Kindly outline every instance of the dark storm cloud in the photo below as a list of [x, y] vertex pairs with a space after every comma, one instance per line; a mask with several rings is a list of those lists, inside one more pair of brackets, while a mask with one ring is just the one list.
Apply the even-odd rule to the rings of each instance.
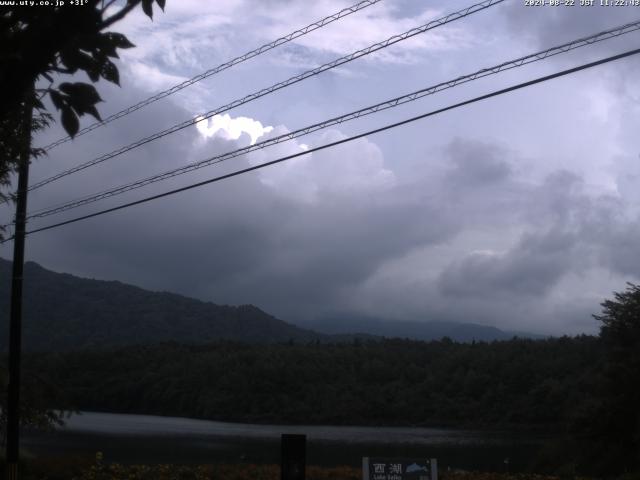
[[[262, 183], [259, 174], [254, 173], [155, 202], [34, 235], [29, 240], [28, 252], [31, 258], [50, 268], [85, 276], [119, 280], [154, 289], [174, 291], [222, 303], [253, 303], [281, 316], [294, 317], [312, 314], [339, 301], [345, 291], [364, 281], [382, 263], [417, 245], [434, 244], [449, 238], [459, 226], [439, 204], [423, 204], [418, 192], [409, 195], [393, 187], [362, 194], [350, 191], [348, 184], [343, 190], [321, 189], [320, 199], [310, 205]], [[156, 142], [131, 154], [34, 192], [32, 205], [36, 208], [94, 191], [183, 164], [188, 160], [234, 149], [239, 143], [215, 137], [204, 141], [193, 128], [168, 139]], [[187, 112], [167, 103], [155, 105], [149, 120], [146, 115], [115, 123], [92, 139], [91, 152], [107, 151], [118, 140], [158, 129], [170, 118], [184, 118]], [[221, 170], [203, 169], [187, 177], [85, 209], [69, 212], [68, 217], [142, 196], [213, 176]], [[86, 161], [85, 151], [75, 144], [62, 148], [48, 159], [58, 168], [45, 168], [36, 174], [42, 177], [65, 166]], [[249, 165], [244, 158], [232, 160], [234, 169]], [[330, 171], [313, 171], [331, 181]], [[50, 217], [33, 226], [46, 225], [58, 217]], [[318, 165], [331, 160], [329, 156], [313, 160]], [[367, 145], [358, 149], [368, 155]]]
[[529, 186], [521, 182], [514, 169], [514, 164], [519, 160], [517, 154], [501, 144], [478, 140], [455, 137], [440, 150], [442, 164], [440, 168], [424, 172], [417, 182], [428, 183], [428, 189], [437, 193], [433, 200], [460, 224], [462, 230], [489, 225], [496, 225], [508, 226], [518, 221], [518, 217], [526, 207], [526, 196]]
[[[600, 300], [564, 289], [578, 284], [595, 267], [605, 275], [640, 278], [639, 222], [627, 199], [592, 193], [580, 174], [558, 169], [540, 180], [521, 170], [521, 155], [531, 155], [526, 142], [547, 142], [530, 123], [526, 141], [508, 138], [500, 123], [494, 132], [472, 116], [451, 127], [458, 138], [443, 130], [441, 138], [416, 137], [415, 153], [426, 166], [387, 186], [376, 182], [375, 171], [339, 169], [339, 163], [361, 154], [352, 165], [374, 157], [364, 142], [349, 150], [316, 155], [308, 171], [274, 167], [287, 181], [271, 185], [257, 172], [149, 204], [31, 236], [26, 255], [50, 268], [84, 276], [120, 280], [153, 289], [173, 291], [221, 303], [252, 303], [288, 320], [321, 315], [325, 311], [356, 311], [359, 307], [350, 297], [362, 289], [362, 304], [374, 305], [387, 318], [484, 322], [502, 327], [562, 333], [564, 328], [583, 332]], [[215, 137], [203, 140], [193, 128], [151, 144], [94, 169], [34, 192], [29, 201], [35, 209], [233, 149], [247, 138], [234, 142]], [[495, 20], [496, 39], [509, 38], [507, 59], [520, 55], [509, 48], [522, 41], [522, 52], [547, 47], [629, 21], [629, 9], [527, 8], [515, 0], [494, 11], [504, 11], [508, 32]], [[52, 152], [51, 156], [33, 163], [34, 181], [192, 116], [179, 94], [171, 102], [162, 101]], [[332, 86], [331, 91], [301, 90], [297, 93], [307, 101], [302, 109], [294, 103], [295, 118], [315, 117], [337, 99], [369, 98], [372, 92], [370, 80], [346, 93]], [[132, 87], [132, 78], [123, 89], [99, 83], [98, 88], [107, 102], [100, 107], [104, 116], [151, 94]], [[208, 178], [233, 166], [202, 170], [179, 179], [112, 200], [107, 206]], [[216, 105], [223, 104], [245, 80], [241, 74], [211, 80], [215, 88], [202, 97]], [[403, 156], [402, 142], [411, 141], [397, 133], [397, 145], [384, 151], [384, 169], [415, 160]], [[564, 164], [557, 150], [578, 138], [572, 135], [551, 146], [540, 162], [551, 171]], [[178, 65], [189, 60], [189, 49], [175, 49], [182, 57], [150, 55], [150, 67]], [[284, 78], [284, 73], [247, 65], [243, 75], [262, 80]], [[290, 0], [256, 2], [257, 16], [271, 14], [294, 3]], [[258, 107], [241, 111], [258, 119], [283, 118], [283, 107], [264, 107], [260, 118]], [[218, 51], [200, 37], [201, 23], [194, 30], [192, 52]], [[242, 47], [243, 31], [229, 27], [222, 36], [235, 48]], [[383, 87], [396, 88], [398, 69], [382, 71], [378, 80]], [[491, 115], [515, 126], [499, 102]], [[296, 59], [309, 51], [310, 45], [285, 48]], [[609, 294], [608, 284], [595, 280], [594, 292]], [[56, 139], [61, 132], [47, 131], [40, 144]], [[406, 18], [408, 9], [390, 9], [396, 19]], [[450, 56], [443, 56], [444, 70], [466, 70], [448, 63]], [[580, 142], [600, 142], [591, 130]], [[399, 261], [395, 278], [384, 268]], [[400, 4], [419, 14], [418, 2]], [[249, 165], [244, 157], [232, 161], [237, 168]], [[346, 38], [338, 35], [329, 42], [334, 48]], [[380, 279], [375, 288], [364, 288], [372, 278]], [[522, 106], [535, 112], [535, 105], [526, 99]], [[373, 31], [376, 40], [385, 35], [385, 29]], [[254, 32], [262, 31], [262, 19], [255, 22]], [[504, 143], [496, 144], [494, 135], [503, 135]], [[411, 254], [422, 249], [426, 259]], [[450, 10], [449, 4], [434, 5]]]
[[546, 225], [556, 231], [571, 232], [575, 243], [581, 245], [583, 250], [581, 256], [576, 258], [575, 270], [581, 265], [597, 265], [622, 275], [640, 278], [640, 263], [637, 259], [640, 252], [640, 230], [638, 226], [637, 205], [622, 197], [608, 194], [591, 195], [587, 193], [587, 187], [582, 180], [574, 174], [561, 171], [549, 176], [533, 194], [530, 208], [525, 217], [531, 225]]
[[[246, 273], [256, 286], [262, 286], [255, 296], [265, 302], [280, 302], [279, 310], [288, 310], [306, 315], [314, 315], [319, 310], [331, 308], [344, 291], [361, 283], [383, 262], [400, 254], [418, 244], [437, 243], [450, 236], [453, 226], [443, 215], [433, 208], [425, 208], [416, 203], [406, 203], [391, 205], [354, 205], [346, 199], [331, 204], [301, 209], [281, 234], [284, 245], [266, 252], [264, 261]], [[311, 306], [311, 311], [303, 311]]]
[[483, 187], [506, 180], [510, 176], [512, 169], [510, 165], [506, 160], [508, 153], [505, 149], [485, 142], [466, 140], [459, 138], [454, 138], [445, 149], [445, 154], [450, 160], [450, 169], [447, 175], [447, 180], [463, 189], [474, 187]]
[[108, 271], [112, 278], [124, 278], [139, 284], [215, 300], [221, 303], [254, 303], [281, 315], [307, 315], [324, 305], [332, 304], [343, 289], [363, 281], [385, 259], [399, 254], [416, 244], [440, 241], [452, 232], [450, 224], [437, 210], [409, 204], [367, 206], [339, 200], [313, 207], [302, 207], [277, 197], [253, 177], [218, 185], [215, 192], [203, 192], [135, 209], [121, 215], [82, 225], [51, 236], [46, 245], [48, 257], [58, 250], [58, 261], [80, 267], [75, 259], [91, 263], [91, 270]]
[[[510, 325], [520, 328], [514, 319], [514, 311], [520, 312], [521, 318], [535, 319], [552, 330], [564, 324], [568, 329], [593, 328], [590, 313], [597, 313], [601, 298], [594, 299], [592, 293], [576, 291], [558, 304], [556, 294], [561, 282], [565, 281], [560, 292], [560, 298], [565, 298], [561, 291], [581, 278], [585, 279], [594, 272], [609, 272], [600, 280], [591, 278], [589, 285], [598, 291], [605, 286], [611, 274], [632, 280], [640, 279], [640, 231], [635, 206], [616, 196], [590, 193], [583, 179], [576, 174], [557, 170], [538, 184], [520, 189], [521, 202], [513, 206], [519, 213], [513, 217], [519, 219], [513, 226], [524, 230], [514, 245], [505, 251], [476, 251], [450, 262], [437, 278], [437, 287], [444, 297], [432, 296], [429, 307], [437, 318], [447, 318], [460, 321], [466, 315], [497, 325]], [[487, 214], [484, 220], [491, 222]], [[552, 319], [558, 323], [553, 327]], [[450, 303], [455, 299], [455, 307]]]
[[[444, 243], [452, 245], [451, 250], [429, 249], [381, 274], [362, 289], [358, 299], [367, 314], [387, 317], [395, 315], [416, 320], [475, 321], [517, 330], [531, 330], [543, 333], [596, 331], [591, 314], [599, 311], [599, 303], [615, 289], [623, 288], [625, 280], [638, 281], [640, 277], [640, 250], [637, 205], [631, 198], [593, 189], [579, 174], [563, 170], [555, 170], [538, 180], [527, 178], [513, 165], [519, 160], [517, 153], [492, 143], [458, 138], [443, 148], [440, 167], [423, 173], [415, 180], [431, 193], [423, 198], [447, 212], [448, 218], [456, 218], [457, 233]], [[415, 273], [421, 268], [432, 273], [421, 277]], [[388, 291], [394, 280], [400, 285]]]
[[517, 245], [505, 254], [483, 253], [473, 253], [453, 264], [441, 274], [438, 285], [445, 295], [463, 297], [475, 296], [492, 297], [515, 295], [539, 297], [545, 295], [551, 290], [562, 275], [574, 267], [574, 260], [571, 254], [577, 243], [573, 235], [562, 232], [553, 231], [546, 234], [529, 234], [523, 237]]
[[55, 251], [65, 252], [66, 262], [80, 268], [85, 265], [92, 270], [109, 272], [105, 275], [157, 289], [163, 289], [204, 297], [213, 297], [226, 304], [216, 291], [208, 291], [203, 285], [216, 282], [235, 284], [241, 274], [259, 265], [265, 253], [269, 251], [271, 239], [266, 235], [271, 225], [279, 223], [279, 217], [286, 213], [286, 206], [262, 197], [257, 201], [259, 190], [248, 182], [236, 182], [232, 184], [220, 186], [214, 194], [207, 196], [200, 192], [193, 192], [136, 208], [69, 228], [50, 235], [45, 247]]
[[[450, 259], [432, 283], [424, 284], [406, 299], [399, 294], [386, 317], [422, 320], [478, 321], [513, 328], [526, 328], [513, 318], [537, 319], [550, 330], [547, 314], [573, 320], [575, 329], [584, 328], [590, 320], [584, 314], [594, 309], [578, 302], [557, 305], [546, 302], [564, 276], [597, 266], [640, 278], [638, 231], [623, 213], [626, 207], [620, 198], [590, 195], [583, 180], [575, 174], [559, 170], [537, 183], [523, 182], [512, 163], [517, 154], [491, 142], [455, 138], [441, 149], [441, 164], [412, 178], [378, 190], [324, 189], [317, 201], [308, 203], [262, 182], [259, 174], [251, 174], [124, 211], [32, 236], [27, 247], [29, 257], [53, 269], [91, 277], [120, 280], [153, 289], [173, 291], [221, 303], [253, 303], [288, 321], [350, 308], [350, 296], [387, 262], [401, 257], [413, 249], [442, 245], [473, 229], [515, 227], [524, 231], [506, 251], [468, 253]], [[204, 141], [193, 128], [173, 139], [120, 161], [117, 174], [109, 168], [90, 170], [80, 180], [41, 191], [40, 204], [81, 193], [103, 189], [124, 174], [135, 178], [194, 159], [235, 148], [239, 143], [214, 137]], [[188, 115], [179, 108], [168, 104], [156, 107], [152, 122], [141, 124], [132, 120], [115, 126], [93, 142], [108, 144], [119, 137], [118, 130], [155, 128], [167, 119]], [[331, 180], [331, 156], [314, 160], [313, 174]], [[84, 157], [80, 149], [70, 150], [57, 158], [72, 166]], [[213, 176], [217, 170], [208, 168], [178, 181], [177, 185]], [[234, 160], [235, 169], [249, 164], [244, 158]], [[477, 249], [474, 242], [468, 244], [468, 252]], [[171, 188], [161, 184], [155, 192]], [[366, 144], [355, 149], [367, 152]], [[412, 272], [423, 267], [412, 264]]]
[[639, 218], [636, 217], [633, 223], [625, 224], [618, 223], [614, 228], [603, 235], [605, 241], [600, 251], [601, 263], [626, 276], [630, 276], [636, 279], [640, 279], [640, 229], [638, 225]]

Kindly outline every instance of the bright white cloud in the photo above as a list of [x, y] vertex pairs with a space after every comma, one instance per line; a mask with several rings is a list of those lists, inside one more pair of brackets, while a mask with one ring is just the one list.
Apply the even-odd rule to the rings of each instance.
[[218, 134], [223, 138], [231, 140], [238, 140], [243, 134], [247, 134], [250, 138], [250, 144], [254, 145], [259, 138], [273, 130], [273, 126], [265, 126], [259, 121], [246, 117], [232, 117], [227, 113], [222, 115], [215, 115], [208, 119], [202, 119], [196, 125], [199, 132], [204, 138], [212, 137]]
[[[273, 168], [262, 170], [260, 176], [262, 182], [285, 197], [306, 202], [317, 202], [328, 196], [356, 195], [371, 192], [389, 190], [395, 183], [395, 174], [385, 166], [384, 156], [380, 148], [370, 140], [365, 138], [327, 150], [323, 150], [290, 160]], [[275, 148], [257, 152], [251, 156], [251, 163], [257, 164], [283, 156], [308, 150], [311, 146], [293, 141]], [[326, 130], [317, 137], [317, 146], [343, 139], [347, 136], [336, 130]], [[285, 133], [287, 128], [280, 126], [275, 133], [280, 134]]]

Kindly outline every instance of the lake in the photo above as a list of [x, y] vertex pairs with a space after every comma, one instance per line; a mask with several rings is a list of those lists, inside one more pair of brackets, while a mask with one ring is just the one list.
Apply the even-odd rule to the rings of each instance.
[[228, 462], [267, 463], [280, 463], [280, 435], [284, 433], [307, 434], [307, 464], [312, 465], [332, 466], [341, 465], [360, 466], [362, 456], [389, 456], [438, 458], [440, 468], [494, 471], [526, 471], [545, 438], [530, 435], [472, 430], [400, 427], [306, 426], [259, 425], [218, 422], [185, 418], [86, 412], [68, 418], [65, 426], [53, 432], [26, 432], [21, 442], [27, 450], [39, 455], [94, 454], [98, 451], [104, 452], [105, 460], [123, 463], [179, 463], [183, 464]]

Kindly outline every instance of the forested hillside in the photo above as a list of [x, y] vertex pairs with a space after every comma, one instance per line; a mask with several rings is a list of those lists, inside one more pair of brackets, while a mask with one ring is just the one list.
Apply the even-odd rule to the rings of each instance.
[[[166, 292], [152, 292], [118, 282], [92, 280], [49, 271], [32, 262], [26, 262], [25, 270], [23, 338], [25, 349], [38, 351], [94, 348], [175, 341], [186, 343], [202, 343], [223, 339], [250, 342], [274, 342], [292, 339], [302, 341], [323, 338], [320, 334], [300, 328], [277, 319], [254, 306], [221, 306]], [[0, 324], [8, 325], [10, 275], [11, 263], [0, 258]], [[6, 350], [8, 329], [3, 327], [0, 331], [0, 350]]]
[[250, 345], [222, 343], [201, 346], [165, 345], [104, 351], [89, 351], [27, 357], [28, 367], [65, 392], [70, 405], [78, 409], [182, 416], [231, 421], [335, 424], [499, 426], [533, 426], [557, 428], [557, 423], [581, 403], [600, 358], [600, 346], [594, 336], [548, 340], [516, 340], [505, 342], [460, 344], [446, 340], [430, 343], [396, 340], [371, 343]]

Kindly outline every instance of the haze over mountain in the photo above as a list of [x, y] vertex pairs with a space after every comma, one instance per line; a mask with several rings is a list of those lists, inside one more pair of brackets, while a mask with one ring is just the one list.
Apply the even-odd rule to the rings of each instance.
[[365, 316], [355, 316], [346, 314], [327, 317], [306, 323], [300, 323], [301, 326], [326, 334], [338, 334], [367, 332], [367, 334], [392, 338], [397, 337], [428, 341], [448, 337], [458, 342], [508, 340], [514, 337], [535, 338], [545, 338], [541, 335], [536, 335], [528, 332], [512, 331], [506, 331], [490, 326], [473, 323], [464, 323], [437, 321], [427, 321], [423, 322], [379, 319]]
[[[214, 304], [167, 292], [153, 292], [119, 282], [80, 278], [69, 274], [52, 272], [33, 262], [26, 262], [25, 269], [23, 340], [25, 350], [62, 350], [158, 343], [172, 341], [191, 344], [200, 344], [222, 339], [252, 343], [267, 343], [292, 341], [301, 342], [317, 341], [328, 342], [351, 341], [355, 338], [370, 338], [374, 335], [429, 340], [446, 336], [458, 341], [482, 340], [487, 341], [508, 339], [515, 335], [495, 328], [472, 324], [456, 324], [440, 322], [397, 322], [360, 318], [342, 319], [338, 317], [303, 326], [297, 326], [278, 319], [252, 305], [232, 306]], [[0, 258], [0, 317], [3, 327], [0, 331], [0, 349], [7, 345], [10, 289], [11, 262]]]

